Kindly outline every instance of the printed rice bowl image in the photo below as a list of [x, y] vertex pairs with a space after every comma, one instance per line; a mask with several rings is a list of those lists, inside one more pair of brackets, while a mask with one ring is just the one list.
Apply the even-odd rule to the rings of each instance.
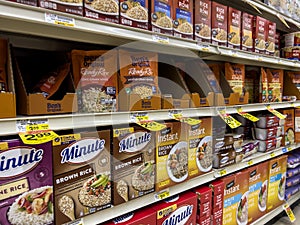
[[267, 192], [268, 180], [265, 180], [262, 185], [259, 192], [258, 199], [258, 207], [261, 212], [264, 212], [266, 210], [267, 200]]
[[139, 191], [145, 191], [154, 188], [155, 180], [155, 166], [154, 162], [145, 162], [145, 163], [137, 168], [133, 176], [132, 177], [132, 184], [133, 188]]
[[184, 34], [190, 35], [193, 34], [193, 26], [188, 22], [184, 22], [180, 24], [179, 25], [176, 30], [176, 31], [181, 33]]
[[139, 5], [136, 6], [131, 8], [124, 13], [121, 13], [121, 16], [125, 17], [134, 21], [140, 22], [144, 22], [147, 23], [148, 21], [148, 14], [147, 10], [143, 7]]
[[172, 21], [170, 17], [166, 16], [161, 16], [163, 17], [158, 18], [154, 24], [153, 22], [153, 25], [166, 30], [172, 30], [173, 28]]
[[278, 185], [278, 197], [282, 202], [284, 199], [285, 194], [286, 178], [286, 174], [284, 174], [286, 173], [282, 174], [282, 176]]
[[83, 6], [83, 4], [82, 0], [49, 0], [52, 2], [65, 5], [72, 6]]
[[12, 225], [26, 225], [30, 224], [39, 225], [43, 225], [52, 224], [54, 219], [53, 198], [53, 186], [45, 186], [43, 187], [37, 188], [24, 193], [17, 198], [14, 202], [9, 208], [7, 213], [7, 217], [9, 221]]
[[200, 142], [197, 149], [196, 158], [196, 162], [199, 170], [203, 172], [207, 172], [211, 170], [212, 168], [213, 157], [212, 146], [212, 137], [210, 136], [205, 136]]
[[168, 174], [172, 181], [177, 182], [181, 182], [185, 180], [188, 176], [188, 146], [187, 142], [181, 141], [183, 142], [179, 142], [175, 145], [173, 147], [170, 152], [168, 156], [167, 165], [167, 170]]
[[103, 14], [108, 15], [113, 15], [115, 16], [119, 14], [119, 8], [118, 3], [114, 0], [86, 0], [85, 3], [85, 7], [90, 10]]
[[242, 196], [238, 204], [238, 206], [236, 212], [236, 220], [238, 225], [246, 225], [248, 222], [248, 196], [249, 192], [247, 190]]

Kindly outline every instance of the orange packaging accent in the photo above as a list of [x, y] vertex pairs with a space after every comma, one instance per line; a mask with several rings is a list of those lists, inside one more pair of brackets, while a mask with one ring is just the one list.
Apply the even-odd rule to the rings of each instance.
[[245, 71], [245, 65], [239, 64], [237, 64], [225, 63], [225, 77], [233, 91], [240, 94], [240, 96], [243, 96], [244, 92]]
[[268, 83], [268, 96], [269, 102], [280, 102], [282, 101], [283, 83], [283, 70], [269, 69], [267, 69]]

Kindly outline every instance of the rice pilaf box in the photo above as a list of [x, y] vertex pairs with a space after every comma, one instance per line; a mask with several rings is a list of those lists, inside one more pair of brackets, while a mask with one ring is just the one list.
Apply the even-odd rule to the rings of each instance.
[[1, 159], [0, 168], [0, 214], [1, 212], [0, 223], [3, 225], [26, 225], [30, 224], [41, 225], [52, 224], [54, 220], [53, 185], [52, 162], [52, 147], [51, 142], [35, 145], [29, 145], [22, 143], [19, 139], [14, 140], [9, 140], [4, 142], [0, 142], [1, 146], [4, 146], [0, 154]]

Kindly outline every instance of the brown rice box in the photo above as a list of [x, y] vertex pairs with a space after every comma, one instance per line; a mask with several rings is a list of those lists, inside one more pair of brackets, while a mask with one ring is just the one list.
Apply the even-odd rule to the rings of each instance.
[[206, 42], [210, 43], [211, 41], [211, 1], [209, 0], [195, 0], [195, 26], [194, 30], [195, 40], [201, 42]]
[[0, 211], [1, 215], [0, 222], [3, 225], [20, 224], [18, 225], [39, 224], [52, 224], [54, 220], [53, 190], [52, 157], [52, 146], [50, 142], [44, 144], [30, 145], [25, 144], [16, 138], [15, 140], [9, 140], [4, 142], [0, 142], [2, 151], [0, 152], [1, 158], [0, 175], [1, 183]]
[[180, 122], [170, 122], [165, 124], [166, 128], [156, 133], [156, 161], [157, 165], [156, 172], [156, 191], [160, 191], [184, 181], [188, 178], [188, 144], [186, 138], [185, 129], [182, 127]]
[[224, 182], [221, 180], [214, 180], [216, 181], [212, 181], [212, 182], [209, 186], [212, 190], [212, 203], [211, 222], [212, 222], [211, 225], [222, 225], [223, 221], [223, 213], [224, 195]]
[[86, 2], [85, 0], [84, 11], [84, 16], [86, 17], [104, 21], [106, 22], [115, 23], [119, 23], [119, 0], [87, 0]]
[[269, 184], [268, 189], [267, 208], [267, 212], [269, 212], [276, 208], [284, 203], [285, 192], [286, 180], [287, 158], [287, 157], [288, 156], [284, 155], [270, 160], [269, 163], [269, 173], [268, 171], [269, 177], [268, 182]]
[[156, 212], [151, 208], [145, 208], [137, 211], [128, 213], [124, 215], [118, 217], [108, 222], [102, 224], [105, 225], [113, 225], [117, 224], [136, 225], [142, 225], [140, 224], [147, 225], [152, 225], [156, 224]]
[[247, 224], [248, 219], [249, 187], [249, 170], [244, 170], [238, 173], [222, 178], [225, 186], [224, 193], [223, 219], [223, 225], [234, 224]]
[[283, 83], [283, 70], [279, 69], [267, 69], [268, 85], [268, 98], [269, 102], [280, 102], [282, 101]]
[[149, 18], [148, 14], [149, 10], [149, 1], [147, 0], [120, 0], [120, 24], [129, 26], [148, 30], [149, 28]]
[[118, 91], [117, 84], [117, 50], [112, 50], [108, 51], [102, 50], [82, 51], [84, 50], [72, 50], [71, 54], [72, 58], [73, 75], [75, 87], [77, 88], [78, 98], [78, 107], [81, 112], [113, 112], [117, 110], [117, 95]]
[[173, 6], [173, 1], [171, 0], [151, 0], [151, 23], [152, 31], [158, 33], [173, 35], [173, 23], [172, 19], [173, 11], [172, 4]]
[[83, 0], [73, 0], [72, 2], [67, 0], [60, 1], [42, 0], [38, 0], [38, 5], [39, 7], [53, 10], [62, 12], [67, 13], [83, 16]]
[[241, 49], [245, 51], [249, 51], [252, 52], [253, 50], [253, 37], [252, 33], [253, 27], [253, 15], [243, 12], [242, 13], [242, 20], [241, 37]]
[[96, 132], [86, 132], [78, 134], [63, 135], [53, 141], [53, 158], [54, 172], [55, 220], [56, 224], [63, 224], [111, 206], [111, 190], [110, 157], [110, 130], [104, 130]]
[[153, 192], [155, 187], [155, 172], [156, 168], [155, 161], [155, 135], [156, 134], [137, 126], [130, 127], [118, 128], [113, 129], [113, 139], [112, 162], [113, 192], [113, 204], [116, 205], [123, 203], [147, 194]]
[[193, 39], [194, 27], [193, 28], [194, 24], [193, 17], [194, 19], [193, 10], [193, 1], [191, 0], [177, 0], [173, 1], [173, 22], [174, 36], [182, 38]]
[[267, 31], [267, 20], [261, 17], [257, 16], [254, 17], [253, 28], [253, 51], [256, 53], [264, 54], [266, 46], [265, 46]]
[[248, 223], [252, 223], [253, 222], [264, 215], [266, 213], [267, 203], [268, 181], [268, 162], [263, 162], [258, 165], [250, 167], [249, 170], [249, 191], [248, 212]]
[[245, 72], [245, 65], [239, 64], [227, 63], [226, 61], [225, 66], [225, 77], [234, 93], [239, 93], [240, 97], [244, 95], [244, 90]]
[[295, 142], [295, 110], [293, 109], [287, 109], [279, 111], [286, 116], [284, 123], [283, 134], [282, 142], [282, 146], [286, 146], [293, 145]]
[[241, 47], [241, 11], [238, 10], [231, 7], [228, 7], [228, 47], [231, 48], [236, 49], [240, 49]]
[[188, 162], [189, 178], [192, 178], [208, 172], [212, 170], [213, 155], [212, 140], [212, 122], [211, 118], [200, 118], [201, 123], [195, 125], [191, 125], [184, 123], [183, 125], [187, 133], [188, 151], [189, 158]]
[[195, 193], [188, 191], [189, 192], [181, 193], [183, 194], [173, 196], [161, 202], [156, 204], [152, 207], [156, 212], [156, 218], [157, 216], [156, 223], [157, 225], [176, 224], [180, 224], [184, 225], [189, 224], [196, 224], [197, 204], [197, 196]]
[[266, 52], [264, 52], [268, 55], [274, 56], [275, 52], [275, 45], [276, 27], [276, 23], [269, 21], [267, 21], [267, 28], [266, 45]]
[[217, 45], [223, 46], [227, 46], [227, 6], [214, 2], [212, 2], [212, 13], [211, 11], [212, 19], [211, 29], [212, 31], [212, 44]]

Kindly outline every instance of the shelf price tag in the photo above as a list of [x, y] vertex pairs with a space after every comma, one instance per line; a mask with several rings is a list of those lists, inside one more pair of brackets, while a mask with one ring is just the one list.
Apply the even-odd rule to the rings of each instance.
[[170, 193], [169, 189], [168, 189], [161, 191], [155, 194], [154, 196], [155, 200], [162, 200], [167, 198], [170, 197]]
[[83, 219], [81, 219], [83, 218], [79, 219], [63, 224], [66, 225], [84, 225]]
[[286, 117], [286, 115], [284, 115], [271, 107], [272, 106], [268, 105], [266, 106], [267, 110], [280, 119], [285, 119]]
[[288, 149], [284, 147], [283, 149], [282, 147], [282, 153], [286, 153], [288, 150]]
[[252, 166], [254, 164], [253, 160], [249, 160], [247, 163], [248, 166]]
[[195, 119], [191, 118], [187, 118], [183, 117], [182, 112], [183, 111], [177, 110], [170, 110], [169, 113], [169, 117], [173, 119], [181, 122], [186, 123], [192, 126], [195, 125], [199, 124], [203, 121]]
[[200, 51], [209, 52], [210, 52], [210, 46], [208, 45], [202, 44], [198, 44], [198, 45], [200, 49]]
[[242, 125], [241, 123], [228, 114], [227, 114], [225, 109], [219, 109], [217, 110], [219, 115], [225, 122], [227, 124], [233, 129], [234, 129]]
[[241, 107], [238, 107], [237, 109], [237, 113], [243, 117], [253, 122], [256, 122], [260, 119], [248, 113], [244, 112], [243, 112]]
[[150, 131], [159, 131], [167, 127], [163, 124], [153, 121], [149, 119], [148, 113], [132, 113], [130, 117], [131, 122], [133, 122]]
[[50, 13], [45, 13], [45, 21], [49, 23], [65, 26], [72, 27], [76, 26], [75, 25], [75, 20], [74, 18], [70, 18], [65, 16], [58, 15]]
[[270, 155], [271, 158], [273, 158], [277, 155], [276, 154], [275, 152], [271, 152]]
[[238, 52], [235, 50], [230, 50], [229, 55], [233, 57], [238, 57]]
[[288, 203], [285, 203], [283, 206], [283, 208], [285, 211], [287, 215], [292, 223], [296, 221], [296, 218], [293, 212]]
[[169, 44], [170, 41], [168, 37], [156, 35], [152, 35], [152, 37], [153, 41], [163, 44]]
[[226, 169], [223, 169], [219, 170], [214, 173], [214, 177], [217, 178], [227, 175], [227, 170]]

